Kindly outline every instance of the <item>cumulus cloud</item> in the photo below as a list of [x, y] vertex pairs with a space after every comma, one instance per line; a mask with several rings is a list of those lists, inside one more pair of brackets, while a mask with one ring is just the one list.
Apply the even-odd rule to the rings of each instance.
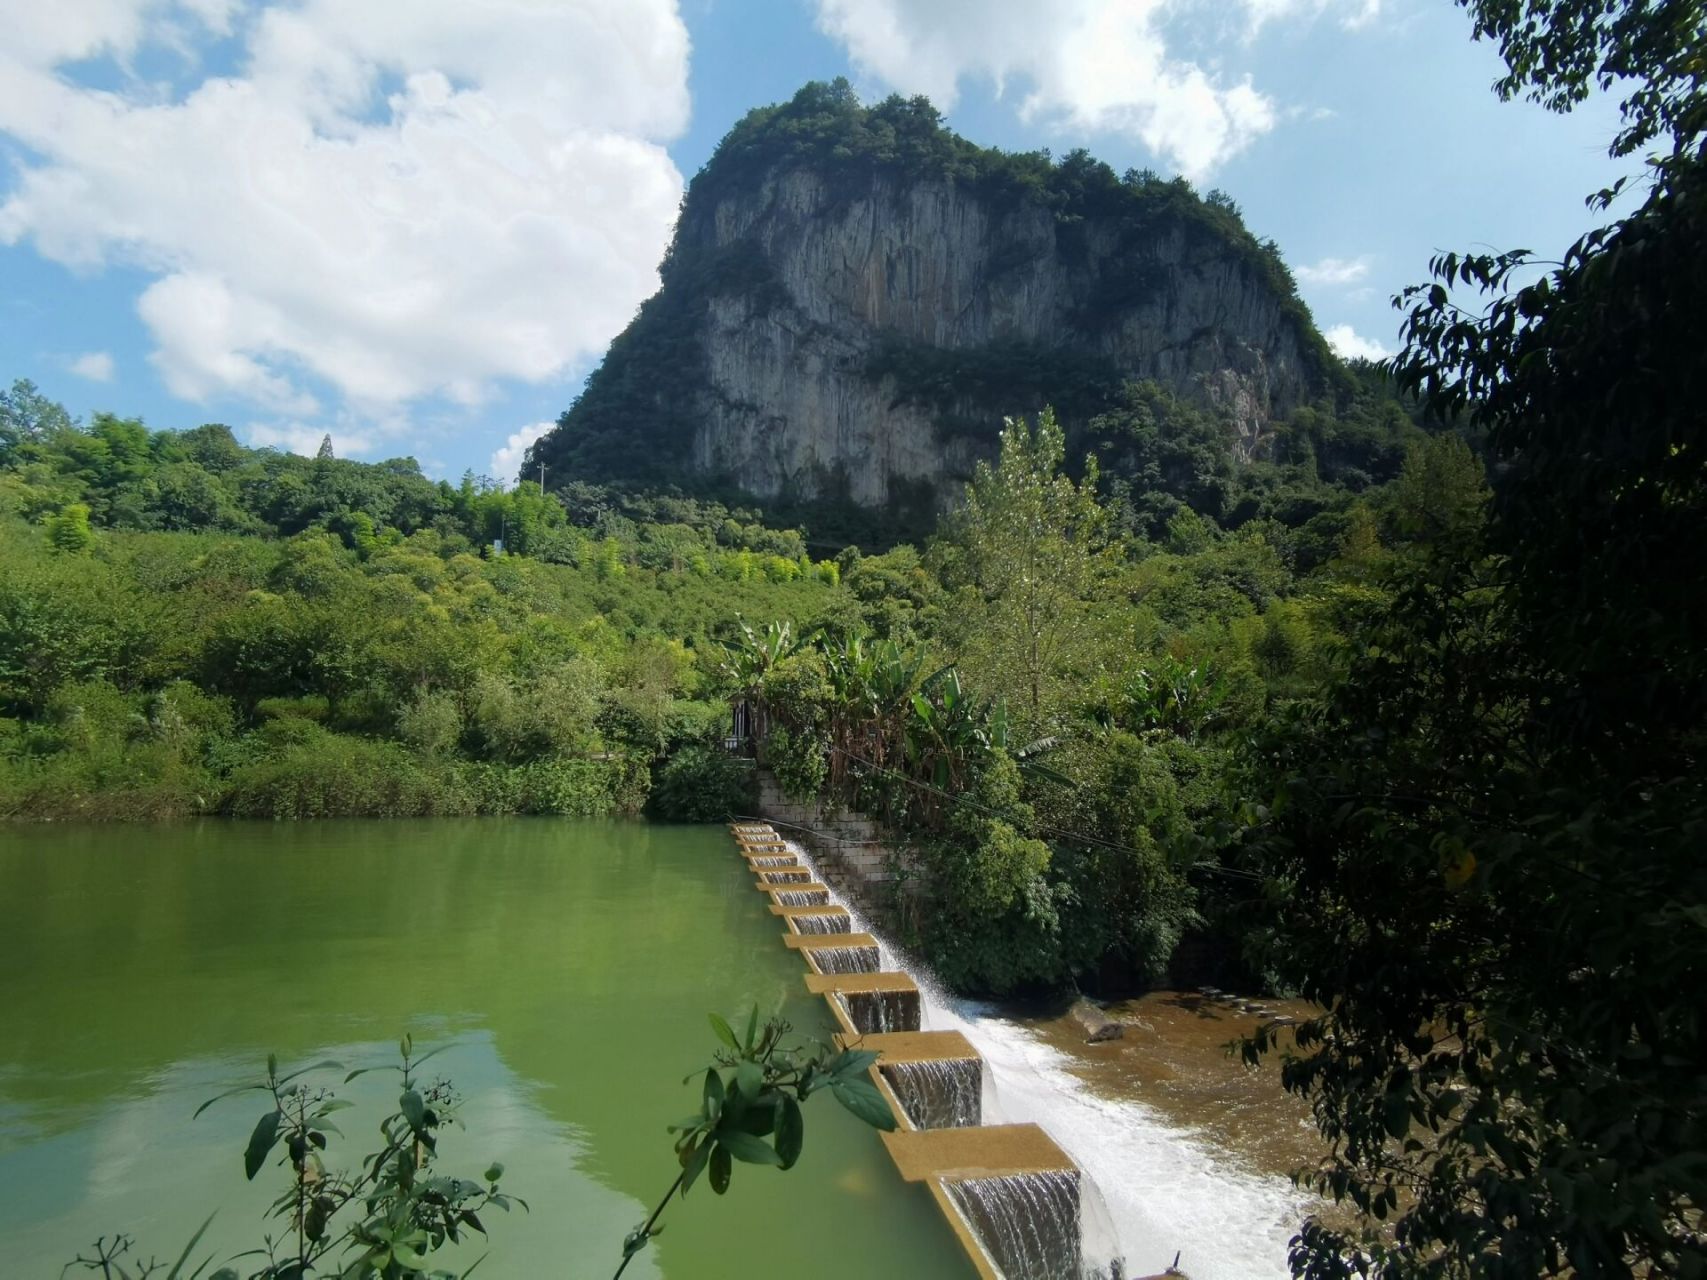
[[1363, 280], [1368, 274], [1370, 263], [1366, 257], [1347, 259], [1326, 257], [1313, 264], [1294, 267], [1294, 274], [1302, 283], [1326, 286], [1343, 286]]
[[[683, 186], [662, 145], [687, 123], [687, 36], [673, 0], [362, 0], [315, 0], [242, 9], [236, 0], [94, 0], [67, 7], [1, 2], [9, 37], [0, 46], [0, 129], [28, 149], [17, 180], [0, 200], [0, 244], [30, 243], [44, 256], [81, 270], [128, 264], [153, 275], [137, 306], [154, 343], [152, 360], [174, 393], [196, 401], [234, 395], [281, 419], [302, 420], [333, 409], [397, 423], [399, 407], [426, 396], [478, 405], [502, 379], [552, 380], [599, 352], [652, 290]], [[74, 61], [109, 57], [122, 68], [147, 48], [189, 48], [224, 35], [240, 49], [235, 75], [195, 75], [175, 92], [88, 89], [66, 69]]]
[[1383, 360], [1392, 355], [1392, 351], [1377, 340], [1364, 337], [1356, 333], [1349, 324], [1337, 324], [1329, 327], [1323, 331], [1323, 335], [1332, 349], [1343, 359]]
[[492, 453], [490, 461], [490, 475], [507, 487], [517, 479], [527, 450], [532, 444], [554, 428], [555, 422], [546, 421], [528, 425], [511, 434], [504, 445]]
[[952, 108], [964, 79], [982, 77], [994, 81], [1000, 92], [1014, 79], [1027, 84], [1018, 108], [1023, 118], [1059, 121], [1076, 128], [1131, 134], [1192, 177], [1204, 174], [1274, 126], [1274, 105], [1246, 80], [1225, 84], [1201, 67], [1169, 56], [1161, 26], [1164, 0], [1070, 0], [1044, 7], [1027, 0], [818, 0], [820, 28], [844, 45], [861, 71], [904, 93], [927, 93], [940, 107]]
[[[1022, 117], [1087, 130], [1128, 134], [1193, 178], [1203, 176], [1275, 127], [1278, 108], [1245, 77], [1234, 79], [1169, 51], [1167, 20], [1194, 8], [1215, 17], [1224, 11], [1201, 0], [1062, 0], [1047, 6], [1028, 0], [818, 0], [819, 27], [844, 45], [860, 70], [900, 93], [926, 93], [944, 110], [953, 106], [964, 80], [985, 78], [1004, 94], [1011, 81], [1023, 84], [1018, 106]], [[1330, 7], [1373, 15], [1380, 0], [1239, 0], [1239, 10], [1253, 33], [1272, 20], [1319, 13]]]
[[109, 353], [102, 351], [83, 353], [66, 363], [68, 370], [74, 375], [91, 381], [110, 382], [115, 375], [115, 361]]
[[335, 456], [344, 457], [371, 453], [382, 444], [384, 433], [368, 429], [337, 425], [329, 426], [298, 422], [262, 422], [249, 425], [246, 432], [249, 444], [258, 448], [274, 447], [305, 456], [315, 456], [324, 437], [331, 436]]
[[1379, 16], [1383, 0], [1239, 0], [1246, 13], [1250, 34], [1255, 35], [1265, 25], [1273, 21], [1321, 16], [1331, 10], [1336, 11], [1341, 25], [1349, 29], [1357, 29], [1368, 25]]

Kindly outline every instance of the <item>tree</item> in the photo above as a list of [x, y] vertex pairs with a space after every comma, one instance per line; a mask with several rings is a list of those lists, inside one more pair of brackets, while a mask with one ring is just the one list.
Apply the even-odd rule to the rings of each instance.
[[1042, 732], [1057, 703], [1058, 682], [1090, 631], [1085, 603], [1095, 586], [1099, 561], [1107, 546], [1106, 516], [1095, 498], [1097, 466], [1088, 458], [1086, 478], [1077, 485], [1061, 471], [1066, 441], [1052, 410], [1046, 408], [1034, 423], [1009, 419], [1001, 432], [999, 461], [980, 465], [937, 550], [948, 577], [960, 582], [959, 639], [968, 666], [978, 673], [986, 692], [1013, 694], [1028, 731]]
[[75, 429], [75, 422], [63, 406], [42, 395], [34, 383], [27, 379], [17, 379], [8, 390], [0, 391], [0, 461], [6, 460], [19, 445], [44, 439], [60, 431], [69, 431]]
[[72, 503], [45, 522], [48, 540], [57, 551], [68, 554], [86, 554], [94, 547], [95, 538], [90, 523], [90, 509], [85, 503]]
[[[1388, 581], [1394, 597], [1356, 625], [1346, 677], [1326, 698], [1268, 736], [1254, 757], [1251, 792], [1272, 799], [1248, 846], [1254, 865], [1284, 903], [1268, 961], [1326, 1012], [1300, 1027], [1283, 1079], [1308, 1097], [1332, 1151], [1310, 1180], [1389, 1226], [1348, 1232], [1312, 1221], [1294, 1243], [1293, 1270], [1306, 1276], [1707, 1276], [1701, 1213], [1707, 1202], [1707, 1030], [1697, 1009], [1706, 978], [1707, 867], [1699, 856], [1707, 812], [1707, 587], [1697, 547], [1707, 520], [1706, 321], [1697, 302], [1707, 284], [1707, 173], [1702, 160], [1701, 7], [1688, 3], [1466, 0], [1481, 33], [1500, 38], [1510, 73], [1499, 87], [1566, 110], [1597, 84], [1635, 76], [1614, 154], [1668, 138], [1639, 209], [1578, 241], [1543, 275], [1525, 254], [1443, 255], [1433, 283], [1405, 293], [1407, 343], [1394, 372], [1441, 416], [1462, 419], [1485, 436], [1494, 482], [1483, 522], [1468, 501], [1435, 509], [1435, 490], [1473, 497], [1463, 459], [1414, 470], [1400, 505], [1434, 540]], [[1453, 296], [1459, 285], [1482, 293], [1480, 307]], [[1254, 1055], [1276, 1042], [1269, 1028], [1250, 1046]]]

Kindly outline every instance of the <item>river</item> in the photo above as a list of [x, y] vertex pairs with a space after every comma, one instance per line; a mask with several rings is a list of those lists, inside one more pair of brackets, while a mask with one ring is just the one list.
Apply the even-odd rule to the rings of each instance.
[[[290, 1064], [333, 1058], [351, 1067], [387, 1062], [405, 1029], [421, 1044], [450, 1046], [432, 1065], [462, 1091], [465, 1127], [442, 1140], [444, 1171], [476, 1176], [494, 1159], [534, 1212], [498, 1217], [482, 1277], [609, 1277], [624, 1233], [642, 1219], [676, 1172], [665, 1123], [693, 1108], [697, 1091], [681, 1082], [713, 1049], [707, 1011], [783, 1010], [806, 1032], [832, 1029], [722, 828], [490, 818], [486, 820], [0, 827], [0, 1275], [49, 1278], [98, 1236], [125, 1230], [169, 1260], [212, 1208], [208, 1248], [222, 1256], [257, 1241], [279, 1170], [242, 1182], [241, 1147], [260, 1110], [251, 1096], [190, 1117], [201, 1100], [258, 1072], [268, 1051]], [[1119, 1012], [1143, 1021], [1121, 1041], [1087, 1047], [1070, 1022], [944, 998], [927, 987], [926, 1026], [961, 1028], [988, 1062], [987, 1119], [1040, 1122], [1092, 1177], [1085, 1222], [1125, 1258], [1130, 1275], [1160, 1270], [1177, 1252], [1193, 1280], [1271, 1280], [1285, 1275], [1285, 1247], [1304, 1202], [1279, 1174], [1313, 1150], [1303, 1115], [1266, 1076], [1251, 1077], [1220, 1049], [1249, 1019], [1184, 994], [1160, 993]], [[789, 1174], [742, 1165], [723, 1201], [702, 1188], [666, 1212], [666, 1232], [627, 1276], [730, 1280], [809, 1273], [816, 1279], [968, 1280], [972, 1272], [921, 1187], [901, 1184], [875, 1137], [826, 1098], [808, 1106], [806, 1156]], [[350, 1157], [389, 1101], [383, 1076], [351, 1084]]]
[[[682, 1082], [715, 1048], [706, 1012], [785, 1008], [803, 1030], [832, 1029], [822, 1003], [804, 997], [800, 969], [722, 829], [494, 818], [490, 820], [0, 827], [0, 1276], [48, 1279], [95, 1237], [125, 1230], [169, 1262], [210, 1210], [219, 1208], [207, 1241], [221, 1256], [260, 1239], [264, 1205], [283, 1184], [276, 1168], [245, 1185], [241, 1150], [261, 1108], [252, 1095], [191, 1114], [224, 1085], [258, 1075], [269, 1050], [287, 1064], [334, 1058], [349, 1066], [391, 1062], [400, 1033], [451, 1048], [429, 1065], [463, 1092], [465, 1128], [442, 1138], [444, 1171], [475, 1177], [495, 1159], [532, 1213], [486, 1214], [493, 1240], [479, 1277], [610, 1277], [625, 1233], [644, 1217], [677, 1172], [666, 1124], [697, 1106], [697, 1087]], [[790, 1173], [742, 1165], [721, 1201], [703, 1184], [665, 1214], [666, 1232], [626, 1276], [741, 1279], [809, 1273], [817, 1280], [968, 1280], [972, 1272], [921, 1187], [901, 1184], [873, 1134], [826, 1097], [808, 1104], [805, 1155]], [[388, 1101], [386, 1077], [370, 1075], [347, 1089], [360, 1107], [339, 1117], [353, 1164]]]

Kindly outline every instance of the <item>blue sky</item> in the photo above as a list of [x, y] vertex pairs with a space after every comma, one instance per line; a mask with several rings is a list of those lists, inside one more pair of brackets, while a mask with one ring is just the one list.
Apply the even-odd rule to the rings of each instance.
[[847, 74], [864, 96], [928, 92], [965, 137], [1010, 149], [1086, 147], [1119, 170], [1146, 166], [1229, 192], [1256, 234], [1278, 240], [1321, 327], [1342, 350], [1376, 355], [1397, 345], [1392, 293], [1422, 278], [1433, 251], [1487, 246], [1559, 252], [1590, 222], [1582, 198], [1618, 175], [1604, 153], [1616, 116], [1604, 101], [1564, 118], [1493, 97], [1500, 62], [1449, 0], [619, 0], [296, 0], [286, 5], [227, 0], [0, 0], [7, 38], [0, 46], [0, 380], [26, 376], [79, 415], [110, 409], [167, 428], [223, 420], [246, 441], [308, 451], [329, 431], [343, 457], [416, 456], [431, 475], [512, 474], [523, 446], [562, 410], [655, 281], [683, 184], [747, 108], [787, 97], [806, 80]]

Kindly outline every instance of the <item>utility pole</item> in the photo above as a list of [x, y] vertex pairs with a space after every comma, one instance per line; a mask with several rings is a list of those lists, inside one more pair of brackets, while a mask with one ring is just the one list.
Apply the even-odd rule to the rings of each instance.
[[540, 464], [540, 488], [543, 496], [545, 490], [545, 480], [546, 466], [542, 461]]

